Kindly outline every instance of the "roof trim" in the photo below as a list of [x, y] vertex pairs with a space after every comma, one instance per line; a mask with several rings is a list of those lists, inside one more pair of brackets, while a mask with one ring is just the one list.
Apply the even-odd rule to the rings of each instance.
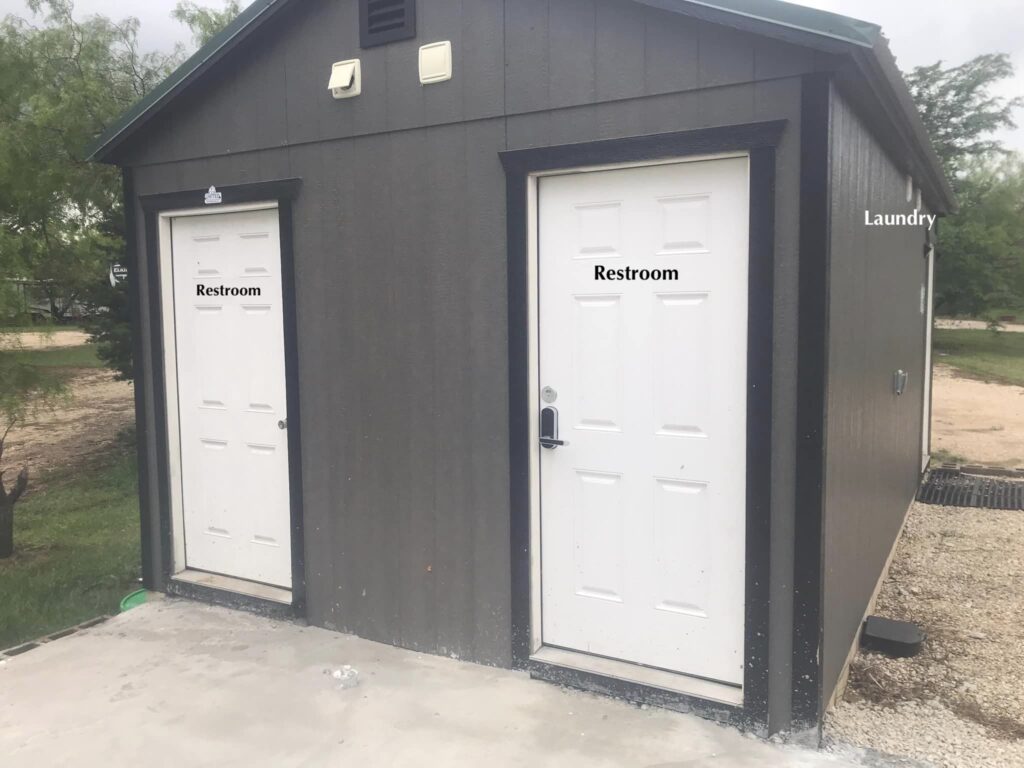
[[[802, 36], [806, 45], [806, 37], [825, 38], [848, 44], [871, 48], [881, 36], [881, 27], [872, 23], [830, 12], [798, 5], [780, 0], [636, 0], [637, 2], [664, 10], [682, 13], [764, 33], [760, 25], [771, 25]], [[745, 19], [746, 25], [737, 22]]]
[[137, 102], [100, 135], [86, 150], [86, 161], [104, 161], [121, 144], [147, 122], [188, 85], [202, 74], [231, 49], [289, 2], [291, 0], [253, 0], [238, 16], [183, 63], [155, 88]]

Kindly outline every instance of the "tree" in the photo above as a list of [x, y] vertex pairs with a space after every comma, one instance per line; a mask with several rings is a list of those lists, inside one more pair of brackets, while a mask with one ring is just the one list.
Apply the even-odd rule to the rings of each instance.
[[180, 50], [167, 54], [140, 54], [137, 41], [138, 21], [132, 18], [116, 23], [98, 15], [76, 21], [71, 0], [27, 0], [31, 12], [44, 18], [41, 27], [9, 15], [0, 24], [0, 180], [0, 224], [6, 236], [0, 240], [0, 264], [16, 266], [20, 276], [34, 281], [47, 294], [57, 320], [79, 300], [86, 287], [105, 275], [107, 263], [120, 251], [122, 245], [95, 226], [120, 204], [120, 183], [116, 169], [84, 162], [84, 149], [124, 111], [159, 82], [180, 59]]
[[[25, 362], [16, 342], [5, 340], [0, 348], [0, 462], [2, 462], [8, 436], [12, 428], [35, 410], [53, 402], [62, 392], [61, 382], [52, 374]], [[26, 491], [29, 475], [27, 467], [22, 467], [9, 488], [5, 479], [5, 471], [0, 463], [0, 559], [10, 557], [14, 549], [13, 528], [14, 506]]]
[[[180, 49], [164, 54], [140, 54], [137, 41], [139, 23], [133, 18], [116, 23], [99, 16], [76, 20], [70, 0], [28, 0], [29, 8], [41, 25], [9, 15], [0, 22], [0, 325], [18, 314], [21, 300], [12, 289], [12, 278], [33, 281], [46, 295], [58, 318], [105, 277], [107, 263], [123, 251], [121, 237], [102, 223], [120, 218], [121, 190], [117, 170], [85, 162], [84, 150], [113, 120], [160, 81], [181, 58]], [[0, 329], [0, 457], [2, 460], [10, 429], [37, 410], [52, 406], [64, 389], [60, 379], [27, 361], [15, 335]], [[22, 467], [10, 485], [0, 469], [0, 558], [13, 552], [13, 508], [28, 488], [28, 468]]]
[[1024, 160], [1014, 154], [1007, 157], [984, 157], [969, 161], [963, 165], [959, 196], [962, 211], [944, 221], [941, 233], [942, 258], [938, 263], [936, 289], [936, 309], [945, 314], [983, 316], [991, 309], [1018, 306], [1024, 293]]
[[915, 99], [922, 119], [929, 132], [934, 149], [942, 161], [951, 183], [956, 187], [969, 159], [1005, 152], [1000, 142], [991, 138], [991, 134], [999, 129], [1017, 127], [1012, 113], [1024, 103], [1021, 98], [1005, 99], [991, 95], [993, 85], [1014, 76], [1014, 68], [1008, 54], [997, 53], [981, 55], [959, 66], [944, 68], [942, 61], [913, 69], [905, 78]]
[[935, 281], [936, 308], [940, 313], [979, 316], [993, 309], [1021, 303], [1022, 289], [1021, 217], [1024, 207], [1020, 159], [1007, 159], [1008, 153], [992, 135], [996, 130], [1015, 127], [1013, 112], [1024, 103], [1020, 98], [1004, 99], [992, 95], [993, 86], [1014, 75], [1014, 68], [1007, 54], [985, 54], [956, 67], [944, 67], [942, 62], [916, 68], [905, 77], [959, 202], [961, 211], [942, 222], [938, 239]]
[[239, 14], [241, 10], [238, 0], [229, 0], [221, 11], [198, 6], [194, 3], [183, 0], [178, 2], [171, 14], [172, 18], [188, 26], [192, 32], [195, 44], [200, 47], [204, 45], [218, 33]]

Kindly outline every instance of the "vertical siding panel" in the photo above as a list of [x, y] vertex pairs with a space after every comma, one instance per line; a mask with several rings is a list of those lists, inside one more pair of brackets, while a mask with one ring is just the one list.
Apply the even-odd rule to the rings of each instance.
[[754, 53], [755, 37], [716, 25], [700, 25], [699, 30], [699, 68], [698, 87], [705, 88], [732, 83], [752, 81], [754, 77]]
[[699, 93], [700, 98], [699, 105], [701, 123], [706, 126], [726, 125], [750, 122], [753, 118], [755, 107], [755, 88], [753, 84], [746, 84], [725, 88], [702, 89]]
[[403, 646], [428, 651], [436, 650], [435, 506], [433, 416], [435, 394], [434, 363], [438, 350], [433, 346], [435, 317], [438, 310], [433, 301], [438, 262], [445, 257], [437, 241], [438, 226], [445, 226], [444, 201], [436, 194], [435, 185], [449, 186], [443, 178], [452, 171], [446, 161], [448, 129], [439, 137], [435, 129], [424, 133], [404, 132], [390, 136], [390, 165], [382, 168], [392, 192], [391, 207], [376, 214], [389, 221], [394, 230], [391, 252], [384, 263], [377, 265], [390, 287], [387, 317], [380, 317], [392, 353], [387, 368], [389, 373], [376, 408], [387, 424], [388, 450], [385, 461], [391, 465], [395, 496], [395, 538], [398, 545], [387, 557], [399, 581], [400, 636]]
[[297, 175], [292, 171], [288, 158], [288, 153], [279, 149], [274, 150], [266, 150], [258, 152], [258, 172], [262, 180], [269, 180], [293, 178]]
[[[464, 200], [467, 225], [464, 238], [465, 264], [471, 266], [469, 280], [464, 282], [463, 317], [467, 332], [462, 364], [474, 373], [461, 403], [469, 417], [467, 440], [459, 455], [466, 468], [468, 505], [464, 513], [472, 519], [466, 542], [472, 600], [473, 657], [485, 663], [508, 667], [511, 663], [511, 622], [510, 613], [511, 575], [510, 552], [508, 389], [506, 257], [505, 248], [506, 229], [504, 175], [496, 151], [505, 148], [503, 120], [467, 125], [465, 188], [471, 192]], [[479, 322], [484, 317], [493, 317], [493, 322]]]
[[597, 96], [599, 101], [636, 97], [646, 92], [645, 77], [645, 52], [646, 14], [639, 12], [635, 6], [615, 0], [595, 0], [596, 12], [596, 38], [597, 58], [596, 62]]
[[[386, 101], [386, 125], [388, 130], [401, 130], [422, 123], [425, 115], [426, 90], [418, 81], [418, 46], [397, 43], [367, 50], [366, 52], [382, 60], [382, 64], [371, 67], [376, 76], [384, 81], [375, 86], [383, 94]], [[451, 82], [436, 86], [440, 88], [451, 87]], [[370, 87], [369, 81], [365, 81], [364, 87]]]
[[506, 111], [510, 113], [533, 111], [550, 108], [549, 86], [550, 82], [548, 0], [505, 0], [505, 26], [506, 30], [505, 51], [506, 58], [505, 73]]
[[318, 407], [308, 416], [303, 408], [304, 423], [315, 423], [318, 437], [316, 459], [312, 462], [304, 457], [303, 465], [310, 478], [303, 491], [316, 493], [317, 503], [307, 515], [315, 521], [317, 530], [307, 534], [306, 540], [318, 535], [312, 554], [306, 552], [307, 572], [314, 572], [327, 582], [316, 591], [317, 601], [307, 600], [313, 610], [323, 617], [323, 623], [335, 628], [341, 628], [347, 610], [358, 598], [353, 583], [341, 578], [340, 565], [359, 544], [348, 535], [346, 524], [350, 510], [345, 503], [345, 488], [351, 467], [351, 454], [345, 442], [346, 431], [334, 425], [350, 423], [349, 394], [351, 390], [350, 363], [345, 349], [332, 334], [332, 342], [323, 343], [323, 329], [345, 328], [345, 269], [350, 258], [344, 244], [351, 220], [352, 197], [350, 168], [352, 148], [350, 143], [333, 142], [317, 145], [317, 167], [308, 169], [309, 173], [322, 175], [322, 180], [309, 196], [302, 192], [300, 204], [310, 210], [320, 231], [318, 244], [311, 244], [311, 249], [296, 253], [296, 272], [316, 282], [314, 308], [316, 319], [297, 329], [300, 336], [309, 340], [304, 359], [300, 357], [300, 366], [318, 364], [322, 370], [340, 372], [326, 387], [320, 379], [308, 383], [309, 388], [319, 390], [312, 398]]
[[[303, 41], [302, 45], [286, 45], [285, 50], [286, 92], [288, 101], [287, 118], [287, 133], [290, 141], [296, 143], [314, 140], [318, 135], [321, 106], [312, 89], [314, 83], [322, 85], [325, 96], [329, 73], [323, 66], [323, 62], [313, 55], [313, 50], [324, 38], [326, 31], [322, 22], [315, 13], [296, 13], [292, 19], [290, 33]], [[320, 11], [321, 1], [315, 0], [314, 4]], [[261, 87], [254, 83], [248, 83], [249, 88]]]
[[595, 58], [596, 13], [594, 0], [562, 0], [552, 4], [550, 8], [549, 68], [551, 105], [564, 106], [591, 103], [596, 99]]
[[[288, 139], [286, 62], [280, 38], [274, 38], [268, 29], [256, 34], [254, 42], [259, 48], [258, 52], [250, 58], [253, 75], [263, 86], [255, 107], [254, 120], [255, 139], [253, 144], [240, 146], [239, 149], [250, 149], [254, 147], [272, 147], [286, 144]], [[244, 89], [249, 86], [248, 78], [243, 78], [237, 86]], [[250, 119], [240, 110], [235, 110], [245, 119]]]
[[551, 126], [554, 119], [550, 111], [526, 115], [508, 116], [505, 121], [506, 125], [508, 148], [515, 149], [530, 148], [540, 146], [548, 146], [555, 143], [550, 140]]
[[466, 119], [500, 116], [504, 110], [504, 31], [504, 0], [462, 0], [462, 23], [461, 65], [456, 75], [460, 80], [463, 96], [463, 108]]
[[645, 79], [647, 94], [654, 94], [689, 90], [697, 87], [699, 67], [698, 25], [690, 19], [671, 13], [656, 11], [645, 15]]
[[476, 520], [472, 481], [464, 455], [474, 428], [471, 409], [465, 399], [450, 395], [474, 390], [474, 360], [469, 342], [471, 323], [466, 323], [461, 306], [473, 300], [472, 280], [477, 269], [464, 241], [469, 223], [464, 207], [452, 204], [466, 190], [466, 125], [433, 133], [428, 138], [430, 174], [435, 184], [426, 206], [426, 233], [434, 254], [430, 301], [437, 311], [430, 341], [434, 354], [430, 373], [434, 383], [431, 416], [433, 420], [431, 454], [434, 458], [433, 507], [436, 546], [433, 575], [436, 586], [435, 618], [438, 653], [464, 658], [472, 657], [474, 633], [473, 619], [474, 583], [470, 563]]
[[358, 193], [351, 196], [351, 229], [343, 242], [344, 260], [324, 267], [341, 271], [347, 287], [344, 327], [332, 329], [348, 363], [342, 370], [332, 372], [334, 377], [347, 377], [349, 396], [349, 422], [337, 424], [332, 417], [326, 424], [342, 431], [346, 451], [344, 512], [347, 536], [345, 555], [334, 565], [340, 576], [337, 583], [351, 586], [356, 595], [342, 615], [343, 627], [369, 639], [398, 644], [401, 640], [399, 610], [402, 587], [394, 563], [401, 553], [397, 482], [411, 482], [396, 473], [396, 459], [403, 457], [406, 425], [386, 394], [399, 387], [392, 361], [398, 352], [393, 343], [400, 315], [391, 281], [394, 227], [385, 212], [395, 211], [391, 184], [382, 182], [382, 172], [391, 168], [391, 146], [386, 137], [366, 137], [353, 142], [351, 160], [352, 186]]
[[758, 80], [767, 80], [777, 78], [795, 76], [813, 70], [814, 56], [813, 52], [807, 49], [762, 37], [754, 37], [754, 77]]

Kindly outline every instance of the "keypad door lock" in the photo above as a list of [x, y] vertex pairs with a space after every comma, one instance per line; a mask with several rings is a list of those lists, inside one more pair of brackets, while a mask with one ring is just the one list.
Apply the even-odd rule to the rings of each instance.
[[567, 442], [558, 439], [558, 409], [552, 406], [549, 406], [542, 409], [541, 413], [540, 434], [540, 443], [542, 447], [549, 449], [553, 449], [560, 446], [567, 445]]

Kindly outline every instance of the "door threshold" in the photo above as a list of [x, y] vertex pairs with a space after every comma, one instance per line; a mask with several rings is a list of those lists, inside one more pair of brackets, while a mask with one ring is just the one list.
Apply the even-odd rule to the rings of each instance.
[[291, 606], [293, 601], [291, 590], [220, 574], [190, 569], [174, 574], [172, 581], [231, 593], [287, 606]]
[[636, 684], [734, 706], [743, 706], [743, 688], [627, 662], [549, 646], [543, 646], [529, 657], [532, 661]]

